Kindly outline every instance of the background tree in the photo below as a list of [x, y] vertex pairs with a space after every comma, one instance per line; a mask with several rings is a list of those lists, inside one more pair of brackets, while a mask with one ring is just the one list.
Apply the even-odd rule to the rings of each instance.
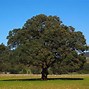
[[88, 49], [87, 48], [86, 41], [82, 32], [78, 31], [76, 32], [74, 28], [70, 26], [65, 26], [67, 25], [62, 24], [62, 22], [59, 17], [55, 16], [48, 16], [41, 14], [36, 16], [35, 16], [28, 20], [27, 21], [22, 28], [18, 29], [13, 29], [13, 30], [9, 32], [9, 36], [7, 37], [8, 41], [8, 46], [10, 49], [14, 49], [14, 54], [18, 62], [18, 63], [22, 63], [29, 67], [29, 66], [33, 65], [41, 68], [42, 69], [41, 73], [42, 75], [42, 79], [45, 80], [47, 79], [48, 72], [48, 68], [51, 67], [53, 67], [53, 65], [58, 65], [54, 63], [58, 63], [59, 67], [62, 68], [62, 67], [67, 68], [68, 71], [72, 72], [78, 70], [82, 68], [86, 60], [84, 59], [86, 59], [84, 55], [84, 51]]
[[9, 68], [10, 68], [9, 55], [9, 49], [7, 48], [8, 47], [3, 44], [3, 43], [1, 44], [0, 45], [0, 72], [8, 72]]

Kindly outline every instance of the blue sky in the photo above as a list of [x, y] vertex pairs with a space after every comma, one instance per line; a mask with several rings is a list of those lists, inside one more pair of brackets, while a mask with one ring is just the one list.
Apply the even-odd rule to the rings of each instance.
[[6, 38], [7, 36], [9, 31], [15, 28], [21, 28], [28, 19], [36, 15], [41, 14], [50, 15], [54, 15], [52, 16], [56, 15], [60, 18], [65, 25], [72, 26], [74, 27], [76, 31], [80, 31], [83, 32], [84, 35], [87, 41], [88, 46], [89, 44], [89, 28], [88, 30], [89, 26], [89, 0], [0, 0], [0, 43], [4, 43], [6, 46], [7, 42]]

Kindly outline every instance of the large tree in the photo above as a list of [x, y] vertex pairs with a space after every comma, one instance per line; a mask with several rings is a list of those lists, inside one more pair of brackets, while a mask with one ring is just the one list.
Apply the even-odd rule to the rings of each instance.
[[18, 62], [25, 64], [27, 66], [33, 65], [41, 68], [42, 70], [41, 75], [42, 73], [42, 78], [43, 80], [47, 79], [48, 72], [48, 68], [53, 66], [56, 62], [61, 68], [62, 66], [64, 67], [68, 66], [69, 72], [71, 67], [73, 71], [75, 71], [83, 67], [84, 63], [85, 63], [86, 59], [84, 55], [84, 51], [88, 50], [87, 49], [86, 41], [83, 34], [79, 31], [75, 31], [75, 29], [71, 26], [67, 26], [63, 24], [59, 17], [55, 16], [47, 16], [43, 14], [41, 14], [36, 16], [35, 16], [28, 20], [27, 21], [22, 28], [16, 29], [12, 29], [14, 30], [10, 31], [8, 37], [7, 36], [8, 42], [8, 47], [12, 50], [13, 48], [15, 56]]

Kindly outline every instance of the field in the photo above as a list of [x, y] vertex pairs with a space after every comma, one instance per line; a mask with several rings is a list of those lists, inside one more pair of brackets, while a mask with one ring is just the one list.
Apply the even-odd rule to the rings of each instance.
[[84, 75], [86, 74], [82, 75], [76, 75], [78, 74], [74, 75], [51, 75], [47, 76], [49, 77], [49, 80], [46, 80], [44, 81], [39, 78], [42, 76], [38, 75], [27, 75], [29, 74], [25, 75], [20, 75], [22, 74], [18, 75], [20, 74], [14, 75], [9, 74], [5, 75], [6, 74], [2, 75], [1, 73], [0, 78], [0, 89], [89, 89], [89, 75]]

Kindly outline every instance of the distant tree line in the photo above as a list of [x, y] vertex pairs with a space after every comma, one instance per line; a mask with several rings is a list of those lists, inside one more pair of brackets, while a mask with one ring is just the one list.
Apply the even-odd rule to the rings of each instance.
[[30, 19], [28, 19], [22, 28], [14, 29], [10, 31], [7, 37], [8, 41], [7, 46], [3, 45], [5, 44], [0, 44], [0, 72], [20, 73], [40, 73], [42, 74], [42, 78], [43, 80], [47, 79], [47, 75], [50, 73], [51, 74], [58, 74], [74, 72], [78, 71], [83, 69], [84, 64], [86, 63], [86, 59], [85, 54], [84, 56], [85, 51], [89, 50], [89, 48], [86, 43], [86, 40], [83, 34], [79, 31], [75, 31], [75, 29], [71, 26], [67, 26], [63, 24], [59, 17], [55, 16], [47, 16], [43, 14], [39, 14], [41, 15], [34, 16]]

